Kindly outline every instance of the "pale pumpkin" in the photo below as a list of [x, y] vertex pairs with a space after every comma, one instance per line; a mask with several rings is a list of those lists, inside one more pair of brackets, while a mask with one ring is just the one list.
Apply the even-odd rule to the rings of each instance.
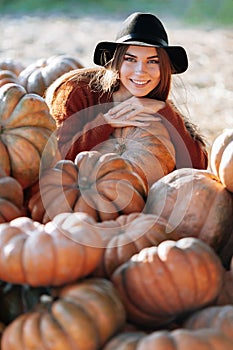
[[94, 219], [83, 213], [77, 213], [68, 230], [61, 224], [64, 218], [62, 213], [62, 218], [58, 217], [45, 225], [38, 223], [27, 217], [20, 217], [13, 220], [11, 222], [0, 225], [0, 279], [7, 282], [15, 284], [27, 284], [34, 287], [41, 286], [56, 286], [71, 282], [90, 274], [97, 266], [100, 263], [102, 250], [100, 248], [102, 245], [102, 241], [97, 230], [95, 230]]
[[126, 309], [129, 321], [144, 326], [158, 328], [170, 323], [184, 315], [192, 312], [213, 302], [218, 295], [222, 285], [223, 279], [223, 268], [220, 260], [214, 251], [205, 243], [201, 240], [193, 237], [186, 237], [177, 241], [167, 240], [162, 242], [156, 247], [145, 248], [138, 253], [134, 255], [126, 262], [118, 267], [112, 274], [111, 279], [120, 294]]
[[233, 129], [225, 129], [213, 142], [212, 147], [210, 153], [210, 162], [211, 168], [215, 175], [218, 176], [223, 184], [229, 191], [233, 192]]
[[111, 220], [123, 214], [129, 214], [132, 212], [139, 212], [143, 210], [145, 204], [147, 192], [144, 182], [137, 173], [134, 172], [130, 162], [114, 154], [107, 154], [103, 155], [96, 151], [86, 151], [78, 154], [75, 162], [67, 160], [60, 160], [53, 168], [49, 169], [42, 174], [39, 185], [39, 190], [29, 201], [29, 208], [32, 218], [37, 221], [45, 223], [49, 221], [58, 214], [64, 212], [85, 212], [97, 221]]
[[0, 167], [5, 171], [6, 175], [11, 175], [25, 188], [29, 187], [39, 179], [40, 167], [46, 167], [50, 165], [56, 155], [57, 149], [57, 141], [55, 133], [56, 128], [56, 124], [49, 112], [48, 107], [43, 98], [35, 94], [27, 94], [24, 88], [20, 85], [12, 83], [4, 84], [0, 89]]
[[13, 72], [17, 77], [20, 73], [25, 67], [22, 63], [14, 59], [10, 58], [3, 58], [1, 59], [0, 60], [0, 69], [3, 70], [8, 70], [12, 72]]
[[17, 75], [13, 72], [9, 70], [0, 70], [0, 88], [3, 84], [4, 85], [8, 83], [14, 83], [19, 84], [19, 80]]
[[36, 93], [43, 96], [46, 90], [57, 78], [70, 71], [79, 68], [83, 68], [82, 62], [75, 57], [67, 55], [55, 55], [48, 58], [42, 58], [31, 64], [21, 71], [19, 75], [19, 79], [20, 83], [24, 86], [27, 92], [31, 92]]
[[16, 319], [5, 329], [2, 339], [2, 350], [27, 350], [32, 349], [49, 350], [95, 350], [102, 349], [103, 345], [124, 326], [126, 316], [124, 308], [117, 292], [111, 282], [105, 279], [86, 279], [79, 283], [65, 286], [59, 294], [58, 299], [51, 303], [48, 310], [40, 310], [27, 314], [23, 314]]

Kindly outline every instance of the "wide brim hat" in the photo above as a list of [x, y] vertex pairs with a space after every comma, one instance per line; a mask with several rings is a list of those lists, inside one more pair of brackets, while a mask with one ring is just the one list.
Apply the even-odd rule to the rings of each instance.
[[109, 61], [111, 60], [118, 45], [134, 45], [138, 46], [161, 47], [166, 50], [171, 62], [173, 75], [185, 72], [188, 67], [188, 60], [186, 50], [181, 46], [170, 46], [168, 42], [168, 37], [165, 29], [161, 21], [153, 14], [136, 12], [129, 16], [123, 23], [116, 37], [116, 41], [107, 41], [99, 42], [95, 48], [93, 60], [95, 64], [103, 66]]

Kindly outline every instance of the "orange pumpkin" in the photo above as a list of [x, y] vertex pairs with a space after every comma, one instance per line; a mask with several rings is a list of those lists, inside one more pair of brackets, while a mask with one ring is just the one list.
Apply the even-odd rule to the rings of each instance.
[[44, 95], [45, 91], [49, 86], [53, 82], [59, 77], [65, 73], [78, 68], [83, 68], [83, 66], [77, 58], [66, 55], [55, 55], [48, 58], [49, 59], [42, 58], [31, 64], [21, 71], [19, 75], [19, 79], [20, 83], [24, 86], [27, 92], [31, 92], [36, 93], [42, 96]]
[[232, 177], [233, 171], [233, 129], [227, 129], [222, 132], [213, 142], [210, 154], [210, 162], [211, 168], [215, 175], [219, 177], [219, 178], [223, 184], [229, 191], [233, 192], [233, 175]]
[[47, 167], [52, 161], [57, 151], [57, 140], [54, 132], [56, 129], [56, 123], [50, 114], [47, 106], [43, 98], [34, 94], [27, 94], [24, 88], [20, 85], [12, 83], [4, 84], [0, 89], [0, 167], [5, 171], [6, 175], [10, 175], [16, 179], [25, 189], [38, 180], [40, 171], [40, 167]]
[[76, 349], [83, 350], [93, 350], [102, 349], [103, 345], [115, 334], [122, 328], [125, 322], [125, 311], [117, 292], [110, 281], [103, 279], [88, 279], [78, 283], [66, 286], [62, 289], [57, 300], [52, 303], [48, 310], [40, 310], [27, 314], [23, 314], [13, 321], [4, 331], [2, 339], [2, 350], [27, 350], [32, 349], [49, 350], [72, 350]]
[[135, 212], [140, 212], [144, 208], [147, 193], [143, 180], [134, 172], [130, 163], [122, 158], [114, 154], [101, 155], [98, 151], [88, 151], [79, 153], [75, 162], [64, 160], [59, 161], [53, 168], [46, 171], [42, 175], [40, 179], [40, 189], [29, 201], [29, 210], [33, 219], [40, 222], [46, 223], [59, 213], [66, 212], [84, 212], [91, 216], [97, 221], [101, 221], [114, 219], [120, 215]]
[[26, 217], [20, 217], [13, 220], [11, 222], [0, 225], [0, 279], [7, 282], [15, 284], [27, 284], [34, 287], [40, 286], [61, 285], [75, 280], [91, 273], [101, 261], [101, 251], [102, 242], [98, 232], [95, 228], [94, 224], [94, 220], [83, 213], [76, 213], [72, 220], [72, 224], [68, 231], [62, 226], [63, 216], [54, 218], [54, 220], [44, 225], [34, 221]]
[[165, 330], [152, 332], [151, 334], [130, 333], [120, 334], [115, 337], [107, 343], [103, 350], [167, 350], [203, 350], [232, 350], [232, 339], [230, 339], [220, 331], [215, 329], [200, 329], [196, 330], [179, 329], [171, 331]]
[[127, 314], [131, 322], [145, 326], [160, 327], [173, 321], [184, 315], [213, 302], [221, 289], [223, 277], [223, 268], [220, 260], [213, 250], [205, 243], [199, 239], [192, 237], [187, 237], [176, 241], [167, 240], [162, 242], [156, 247], [145, 248], [135, 255], [125, 263], [119, 266], [112, 275], [111, 279], [119, 292], [126, 308]]
[[173, 145], [171, 142], [169, 134], [162, 121], [157, 121], [153, 123], [152, 122], [149, 128], [126, 127], [122, 128], [116, 128], [110, 139], [95, 148], [102, 153], [109, 153], [113, 152], [130, 161], [133, 166], [135, 171], [144, 179], [149, 188], [154, 182], [175, 169], [175, 150]]
[[24, 202], [24, 197], [23, 188], [17, 180], [10, 176], [6, 176], [4, 172], [0, 168], [0, 223], [8, 222], [18, 217], [25, 215]]
[[111, 276], [114, 270], [119, 266], [130, 259], [135, 254], [140, 252], [144, 248], [152, 246], [156, 246], [163, 241], [167, 239], [172, 239], [177, 240], [180, 238], [172, 228], [168, 224], [166, 220], [153, 214], [136, 213], [132, 213], [127, 215], [122, 215], [114, 220], [110, 220], [97, 223], [97, 227], [104, 243], [105, 250], [104, 248], [102, 266], [98, 266], [98, 271], [95, 272], [105, 276]]
[[[150, 188], [144, 212], [163, 216], [168, 222], [180, 235], [198, 237], [208, 244], [220, 255], [222, 250], [226, 246], [231, 237], [231, 233], [233, 225], [233, 205], [232, 196], [215, 175], [208, 171], [184, 168], [185, 169], [178, 169], [160, 179]], [[228, 264], [229, 258], [229, 254], [232, 255], [232, 251], [226, 252], [223, 258]]]
[[195, 312], [191, 315], [188, 318], [183, 324], [183, 327], [194, 330], [198, 329], [215, 328], [219, 330], [227, 336], [233, 340], [233, 305], [226, 305], [224, 306], [210, 306], [203, 309]]

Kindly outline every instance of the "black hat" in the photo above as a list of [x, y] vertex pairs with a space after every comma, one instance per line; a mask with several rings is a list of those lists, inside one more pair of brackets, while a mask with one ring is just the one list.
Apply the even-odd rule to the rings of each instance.
[[186, 52], [184, 48], [180, 46], [168, 46], [168, 37], [164, 27], [160, 20], [154, 14], [137, 12], [130, 15], [123, 23], [116, 37], [116, 42], [107, 42], [107, 41], [98, 43], [94, 52], [94, 63], [98, 65], [105, 65], [107, 61], [102, 58], [107, 57], [109, 61], [113, 57], [116, 47], [120, 44], [159, 47], [165, 49], [171, 61], [173, 68], [173, 73], [182, 73], [188, 69], [188, 60]]

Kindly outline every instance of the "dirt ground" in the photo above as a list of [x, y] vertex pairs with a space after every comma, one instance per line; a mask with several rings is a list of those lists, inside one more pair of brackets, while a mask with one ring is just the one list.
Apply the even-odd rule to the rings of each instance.
[[[171, 44], [184, 46], [189, 54], [189, 70], [182, 75], [174, 76], [171, 96], [184, 114], [189, 116], [192, 121], [199, 126], [199, 130], [207, 140], [209, 149], [214, 139], [224, 128], [233, 128], [233, 66], [232, 62], [233, 56], [233, 32], [231, 28], [195, 27], [188, 27], [183, 24], [169, 20], [163, 21], [168, 33]], [[40, 58], [48, 58], [53, 55], [60, 54], [68, 54], [80, 59], [84, 66], [91, 66], [94, 47], [98, 41], [107, 40], [113, 40], [121, 22], [117, 20], [85, 17], [79, 18], [71, 18], [58, 16], [38, 17], [23, 16], [18, 18], [1, 17], [0, 22], [0, 31], [1, 35], [0, 46], [0, 59], [12, 58], [22, 63], [25, 67]]]

